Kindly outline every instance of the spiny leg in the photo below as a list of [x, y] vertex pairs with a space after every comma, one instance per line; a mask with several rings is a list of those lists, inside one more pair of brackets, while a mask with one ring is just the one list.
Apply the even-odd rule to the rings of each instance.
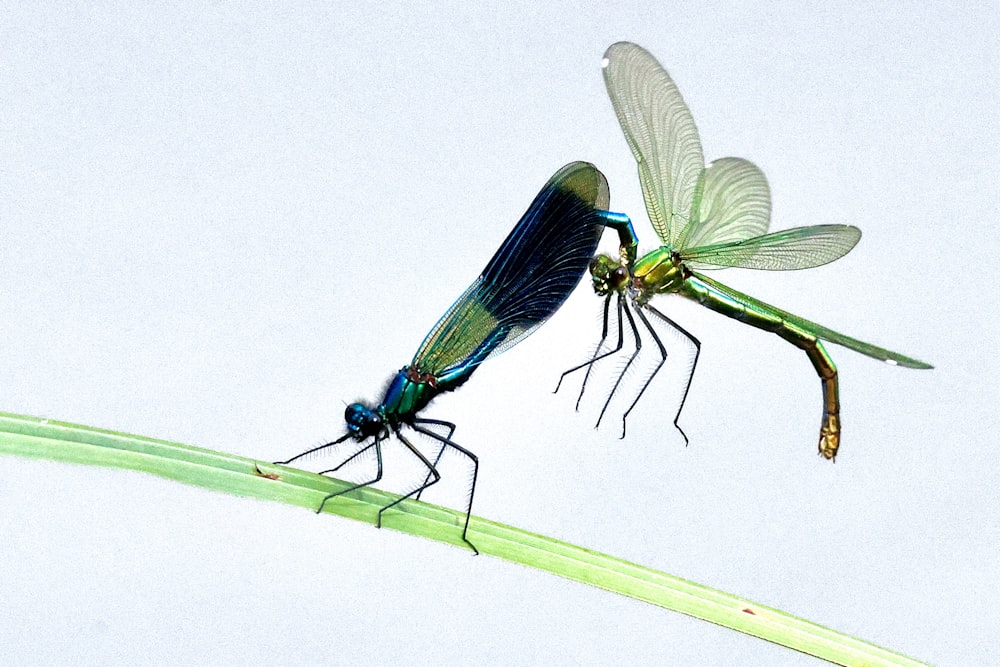
[[577, 412], [595, 363], [619, 352], [623, 346], [623, 334], [622, 311], [625, 303], [623, 294], [619, 291], [617, 294], [616, 312], [618, 335], [618, 340], [616, 346], [612, 349], [602, 354], [598, 355], [601, 346], [606, 338], [607, 321], [607, 308], [610, 298], [610, 294], [605, 303], [605, 319], [604, 332], [593, 359], [587, 364], [587, 369], [575, 406]]
[[[695, 345], [695, 355], [688, 374], [682, 398], [673, 422], [674, 426], [682, 435], [685, 441], [685, 446], [689, 445], [689, 440], [684, 431], [678, 424], [679, 418], [687, 398], [700, 354], [700, 341], [677, 323], [647, 303], [644, 307], [690, 340]], [[644, 322], [655, 340], [664, 354], [663, 359], [648, 379], [623, 417], [623, 434], [625, 420], [637, 403], [653, 379], [666, 357], [664, 349], [656, 333], [644, 317]], [[638, 314], [642, 315], [641, 308]]]
[[583, 368], [587, 369], [575, 406], [575, 410], [578, 410], [591, 372], [595, 363], [621, 350], [623, 339], [621, 312], [623, 295], [618, 293], [617, 309], [618, 327], [618, 342], [615, 348], [602, 354], [601, 350], [607, 337], [608, 327], [608, 318], [611, 295], [607, 295], [604, 302], [602, 330], [601, 337], [590, 360], [573, 367], [562, 373], [554, 393], [558, 392], [564, 379], [567, 375]]
[[[466, 517], [462, 533], [462, 539], [478, 556], [479, 550], [467, 539], [467, 534], [478, 473], [478, 458], [471, 452], [448, 438], [444, 438], [419, 425], [428, 421], [423, 419], [415, 419], [412, 427], [417, 431], [440, 442], [444, 445], [451, 447], [471, 460], [473, 464], [472, 481], [465, 513]], [[404, 499], [422, 490], [440, 479], [440, 475], [416, 449], [397, 432], [397, 436], [427, 465], [435, 478], [432, 482], [412, 491], [381, 510], [380, 514]]]
[[635, 322], [627, 303], [622, 303], [623, 309], [628, 321], [634, 337], [636, 348], [625, 365], [607, 398], [596, 423], [595, 428], [599, 426], [613, 397], [625, 375], [631, 365], [640, 353], [642, 345], [642, 340]]
[[382, 478], [383, 471], [381, 443], [387, 436], [387, 431], [384, 430], [376, 435], [373, 444], [364, 448], [350, 457], [344, 462], [338, 466], [326, 472], [330, 472], [339, 468], [362, 452], [366, 451], [374, 446], [376, 452], [377, 464], [377, 469], [376, 476], [371, 480], [355, 484], [346, 489], [327, 495], [321, 502], [317, 510], [317, 514], [322, 512], [327, 502], [333, 498], [340, 496], [360, 488], [365, 487], [378, 482]]
[[336, 446], [350, 437], [352, 433], [348, 432], [340, 438], [322, 445], [312, 448], [303, 452], [284, 461], [274, 462], [278, 465], [287, 465], [296, 460], [307, 456], [327, 448]]
[[[456, 424], [442, 420], [428, 419], [422, 419], [418, 420], [423, 424], [430, 424], [447, 427], [448, 433], [444, 438], [449, 441], [456, 429]], [[438, 450], [432, 466], [436, 469], [444, 452], [445, 445], [442, 443]], [[415, 499], [419, 500], [423, 490], [428, 486], [432, 475], [429, 471], [423, 486], [416, 494]]]
[[567, 375], [581, 369], [592, 365], [595, 361], [607, 337], [608, 329], [608, 320], [610, 301], [610, 294], [608, 294], [604, 301], [602, 324], [602, 333], [595, 350], [593, 357], [588, 361], [573, 367], [563, 372], [560, 377], [556, 387], [553, 393], [558, 393], [562, 383]]
[[[624, 439], [626, 432], [626, 423], [627, 417], [655, 376], [662, 367], [666, 360], [667, 356], [666, 349], [648, 320], [642, 311], [643, 307], [639, 304], [636, 309], [636, 313], [652, 337], [658, 348], [660, 353], [660, 360], [641, 388], [638, 394], [629, 407], [622, 416], [622, 431], [621, 438]], [[687, 439], [685, 435], [685, 443], [687, 446]], [[681, 430], [682, 435], [684, 435], [683, 431]]]
[[[440, 440], [445, 445], [451, 447], [468, 458], [473, 464], [473, 471], [466, 509], [466, 516], [462, 534], [463, 541], [478, 555], [478, 550], [467, 538], [467, 534], [478, 474], [478, 468], [479, 464], [478, 457], [470, 451], [454, 442], [449, 438]], [[420, 424], [426, 423], [431, 420], [420, 419], [416, 419], [413, 428], [418, 431], [435, 438], [440, 439], [440, 437], [421, 427]]]
[[373, 442], [360, 449], [339, 464], [333, 467], [319, 472], [318, 474], [323, 475], [338, 471], [352, 461], [369, 450], [374, 446], [375, 442]]
[[[427, 483], [422, 484], [379, 510], [376, 526], [381, 527], [383, 513], [407, 499], [419, 493], [426, 488], [438, 482], [441, 476], [429, 460], [398, 431], [396, 431], [396, 436], [428, 469], [433, 479]], [[455, 447], [461, 451], [468, 453], [453, 442], [438, 435], [427, 429], [421, 427], [416, 423], [412, 423], [412, 429], [448, 445]], [[463, 541], [478, 555], [478, 551], [472, 543], [467, 540], [466, 535], [468, 524], [468, 509], [467, 511], [465, 528], [462, 535]], [[478, 461], [473, 458], [477, 469]], [[471, 510], [471, 498], [469, 508]]]
[[[397, 438], [427, 467], [430, 473], [433, 478], [430, 482], [422, 484], [379, 510], [376, 526], [381, 527], [382, 516], [384, 512], [397, 504], [430, 486], [436, 483], [440, 480], [440, 475], [436, 469], [422, 453], [415, 447], [397, 430], [395, 433]], [[432, 432], [425, 429], [419, 429], [414, 425], [414, 429], [436, 439], [441, 438]]]

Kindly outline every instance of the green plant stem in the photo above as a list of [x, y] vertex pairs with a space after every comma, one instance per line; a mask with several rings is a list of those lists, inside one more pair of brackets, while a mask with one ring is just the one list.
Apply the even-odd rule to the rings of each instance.
[[[661, 572], [606, 555], [474, 516], [470, 520], [469, 537], [483, 555], [490, 555], [661, 606], [842, 665], [918, 665], [922, 663], [777, 610]], [[0, 413], [0, 453], [27, 457], [138, 470], [193, 485], [239, 495], [286, 503], [314, 510], [325, 495], [347, 488], [350, 483], [293, 468], [155, 439], [31, 417]], [[383, 527], [463, 547], [461, 539], [462, 512], [408, 499], [383, 516]], [[374, 522], [379, 509], [399, 497], [373, 488], [363, 488], [327, 502], [323, 512], [366, 522]]]

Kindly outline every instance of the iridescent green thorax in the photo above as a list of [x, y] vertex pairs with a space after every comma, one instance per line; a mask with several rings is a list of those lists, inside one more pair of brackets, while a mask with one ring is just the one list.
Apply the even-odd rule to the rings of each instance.
[[345, 409], [345, 419], [350, 435], [359, 440], [371, 437], [378, 439], [387, 435], [387, 427], [396, 428], [401, 423], [408, 422], [440, 392], [435, 378], [417, 373], [408, 367], [403, 367], [392, 379], [381, 402], [376, 406], [371, 406], [360, 403], [352, 403]]
[[409, 366], [405, 366], [393, 378], [378, 408], [378, 412], [387, 423], [396, 424], [402, 421], [406, 421], [425, 407], [438, 394], [454, 387], [442, 388], [435, 377], [427, 373], [422, 373]]
[[646, 303], [653, 294], [678, 291], [687, 277], [685, 268], [677, 254], [665, 246], [661, 247], [646, 254], [637, 260], [633, 268], [633, 276], [632, 285], [637, 292], [636, 299], [640, 305]]
[[345, 412], [345, 418], [350, 434], [358, 440], [370, 437], [381, 437], [387, 433], [386, 426], [396, 428], [401, 423], [408, 423], [439, 393], [452, 390], [464, 381], [445, 383], [430, 373], [423, 373], [412, 367], [406, 365], [392, 379], [380, 403], [373, 407], [358, 403], [354, 403], [348, 406]]

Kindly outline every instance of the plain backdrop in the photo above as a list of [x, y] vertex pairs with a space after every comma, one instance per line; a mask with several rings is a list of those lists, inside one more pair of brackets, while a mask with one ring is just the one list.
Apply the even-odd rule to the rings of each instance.
[[[584, 283], [545, 327], [423, 413], [458, 423], [455, 439], [481, 457], [475, 513], [612, 554], [770, 605], [936, 664], [1000, 663], [997, 365], [999, 11], [995, 2], [824, 3], [511, 2], [490, 10], [475, 3], [140, 3], [4, 3], [0, 24], [0, 409], [153, 436], [273, 461], [342, 434], [344, 402], [378, 399], [387, 378], [410, 359], [426, 332], [478, 273], [549, 175], [572, 159], [595, 162], [610, 179], [613, 208], [633, 215], [644, 251], [658, 245], [644, 212], [634, 165], [605, 93], [599, 64], [606, 46], [623, 38], [644, 45], [669, 69], [693, 112], [708, 159], [736, 154], [758, 163], [772, 183], [773, 228], [830, 223], [857, 223], [865, 234], [851, 255], [824, 268], [792, 274], [725, 270], [714, 277], [787, 310], [936, 365], [934, 371], [901, 370], [830, 345], [841, 374], [843, 445], [835, 465], [816, 456], [821, 387], [805, 355], [778, 339], [671, 296], [657, 304], [702, 340], [702, 356], [681, 422], [691, 439], [689, 447], [671, 425], [688, 348], [664, 332], [672, 357], [618, 439], [619, 402], [599, 430], [592, 429], [617, 359], [573, 411], [577, 383], [553, 396], [558, 373], [587, 357], [600, 334], [600, 302]], [[4, 664], [808, 664], [805, 656], [680, 615], [487, 557], [331, 516], [197, 489], [132, 472], [3, 457], [0, 478], [0, 639]], [[448, 461], [441, 499], [468, 483], [459, 461]], [[652, 368], [645, 356], [626, 382], [633, 391]]]

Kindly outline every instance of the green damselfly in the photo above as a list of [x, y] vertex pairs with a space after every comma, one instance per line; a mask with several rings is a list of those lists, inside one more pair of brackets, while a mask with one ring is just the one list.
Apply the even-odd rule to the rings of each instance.
[[[666, 359], [666, 350], [646, 316], [647, 312], [683, 333], [695, 346], [695, 355], [674, 421], [676, 427], [686, 399], [700, 352], [700, 342], [682, 327], [648, 303], [654, 294], [675, 293], [696, 301], [717, 312], [775, 334], [805, 351], [822, 381], [823, 408], [818, 451], [828, 459], [834, 459], [839, 448], [841, 427], [837, 369], [820, 341], [834, 343], [894, 365], [919, 369], [932, 368], [926, 363], [853, 338], [774, 307], [705, 276], [699, 270], [733, 267], [769, 270], [795, 270], [820, 266], [846, 255], [860, 239], [861, 231], [850, 225], [817, 225], [766, 233], [770, 222], [770, 191], [762, 171], [746, 159], [727, 157], [705, 165], [699, 135], [689, 110], [674, 82], [651, 54], [635, 44], [620, 42], [608, 48], [603, 61], [604, 81], [618, 119], [637, 164], [640, 183], [650, 220], [663, 245], [637, 259], [635, 246], [626, 249], [616, 258], [602, 253], [590, 263], [595, 292], [605, 297], [603, 335], [592, 360], [568, 370], [560, 377], [586, 367], [581, 398], [594, 363], [622, 349], [622, 312], [636, 341], [636, 349], [619, 376], [600, 414], [598, 425], [642, 343], [630, 304], [660, 350], [660, 361], [622, 417], [623, 437], [627, 418]], [[617, 295], [618, 347], [601, 353], [607, 336], [609, 306], [612, 295]]]

